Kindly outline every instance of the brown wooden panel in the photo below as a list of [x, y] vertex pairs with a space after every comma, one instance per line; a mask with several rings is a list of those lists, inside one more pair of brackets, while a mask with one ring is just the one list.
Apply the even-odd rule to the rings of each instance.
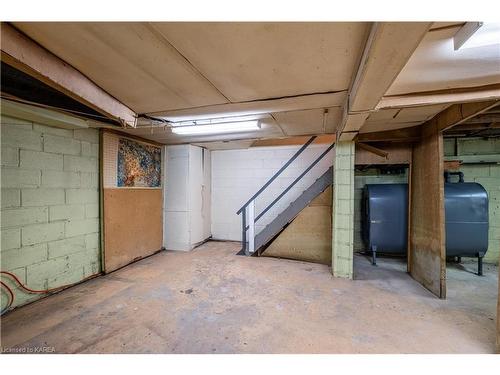
[[281, 233], [269, 246], [263, 254], [263, 256], [267, 256], [285, 258], [331, 265], [332, 247], [332, 188], [330, 187], [316, 198], [303, 210], [299, 214]]
[[161, 189], [140, 189], [119, 188], [115, 189], [104, 189], [104, 272], [110, 272], [126, 265], [133, 261], [155, 253], [162, 248], [163, 232], [163, 222], [162, 209], [163, 205]]
[[433, 123], [423, 128], [421, 141], [414, 145], [412, 159], [410, 208], [409, 212], [411, 225], [409, 235], [410, 250], [409, 267], [411, 276], [440, 298], [446, 298], [445, 229], [444, 206], [443, 149], [443, 141], [442, 134]]
[[[500, 281], [499, 283], [499, 290], [497, 302], [497, 340], [496, 338], [497, 353], [500, 354]], [[499, 275], [499, 281], [500, 279], [500, 273]]]

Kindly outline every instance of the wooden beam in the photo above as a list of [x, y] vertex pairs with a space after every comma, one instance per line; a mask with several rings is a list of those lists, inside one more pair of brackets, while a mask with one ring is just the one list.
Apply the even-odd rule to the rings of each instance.
[[356, 145], [360, 148], [364, 150], [384, 158], [387, 159], [388, 159], [388, 152], [368, 144], [357, 142]]
[[387, 165], [396, 164], [409, 165], [411, 162], [411, 154], [412, 148], [411, 144], [399, 143], [383, 145], [384, 149], [383, 151], [387, 153], [387, 157], [378, 155], [359, 147], [360, 143], [357, 143], [355, 158], [355, 165]]
[[375, 22], [372, 26], [356, 73], [350, 89], [348, 98], [344, 106], [345, 110], [343, 118], [336, 133], [351, 132], [357, 132], [363, 125], [370, 111], [374, 110], [381, 99], [406, 64], [432, 24], [427, 22]]
[[67, 95], [93, 109], [112, 119], [117, 120], [129, 126], [135, 127], [136, 113], [120, 102], [90, 80], [80, 72], [9, 25], [1, 22], [1, 57], [2, 61]]
[[479, 115], [475, 117], [471, 118], [464, 122], [464, 124], [483, 124], [500, 123], [500, 114], [489, 114], [489, 112], [486, 112], [486, 113]]
[[494, 100], [495, 101], [477, 102], [454, 104], [438, 114], [428, 122], [435, 122], [438, 131], [445, 131], [470, 119], [477, 115], [486, 111], [500, 104], [500, 101]]
[[200, 118], [206, 118], [226, 116], [238, 116], [264, 114], [291, 111], [310, 109], [321, 109], [331, 107], [341, 107], [345, 100], [346, 96], [346, 90], [337, 92], [294, 96], [290, 97], [265, 99], [266, 100], [254, 100], [252, 101], [213, 105], [176, 110], [164, 111], [148, 113], [148, 115], [156, 117], [162, 117], [172, 121], [179, 121], [194, 120]]
[[[310, 136], [295, 136], [297, 137], [292, 137], [273, 139], [263, 139], [257, 140], [252, 143], [250, 147], [257, 147], [278, 146], [301, 145], [307, 142]], [[313, 144], [333, 144], [336, 140], [336, 136], [333, 134], [327, 134], [323, 135], [319, 135], [313, 142]]]
[[462, 89], [454, 89], [415, 93], [402, 95], [386, 96], [382, 98], [376, 107], [375, 110], [394, 108], [417, 107], [438, 104], [447, 104], [462, 103], [479, 101], [500, 100], [500, 84], [494, 84], [485, 86]]
[[362, 133], [358, 134], [356, 140], [359, 142], [379, 142], [383, 141], [400, 142], [414, 142], [420, 140], [421, 134], [421, 126], [416, 126], [412, 127], [371, 133]]
[[69, 129], [88, 128], [88, 124], [87, 120], [73, 115], [69, 115], [58, 111], [37, 107], [30, 105], [13, 102], [8, 100], [4, 99], [0, 100], [2, 113], [8, 116], [32, 121], [37, 123]]

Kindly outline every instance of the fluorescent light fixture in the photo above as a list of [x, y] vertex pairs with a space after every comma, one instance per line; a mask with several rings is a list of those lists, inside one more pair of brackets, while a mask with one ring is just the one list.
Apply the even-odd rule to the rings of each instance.
[[181, 135], [215, 134], [224, 133], [230, 133], [250, 131], [254, 131], [260, 129], [260, 124], [258, 120], [248, 120], [246, 121], [218, 122], [215, 123], [199, 121], [188, 124], [177, 124], [171, 127], [173, 133]]
[[496, 22], [467, 22], [454, 36], [454, 50], [488, 46], [498, 44], [500, 44], [500, 23]]

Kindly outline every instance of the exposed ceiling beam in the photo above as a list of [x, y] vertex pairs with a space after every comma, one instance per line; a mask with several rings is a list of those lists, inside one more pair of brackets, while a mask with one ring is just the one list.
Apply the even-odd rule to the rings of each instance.
[[500, 123], [500, 114], [491, 114], [488, 112], [481, 115], [479, 115], [468, 120], [464, 123], [471, 124], [488, 124], [497, 122]]
[[445, 131], [470, 119], [477, 115], [482, 113], [500, 104], [500, 101], [495, 101], [477, 102], [454, 104], [438, 114], [430, 120], [424, 123], [424, 127], [430, 124], [436, 126], [439, 131]]
[[401, 71], [433, 23], [421, 22], [377, 22], [373, 24], [367, 40], [361, 60], [350, 89], [345, 105], [345, 113], [337, 133], [350, 132], [357, 132], [363, 125], [370, 111], [374, 110], [377, 105]]
[[[293, 137], [281, 138], [267, 139], [263, 139], [255, 140], [250, 147], [280, 146], [297, 145], [302, 145], [307, 142], [310, 136], [297, 136]], [[312, 144], [330, 144], [336, 142], [336, 136], [333, 134], [318, 135]]]
[[42, 124], [64, 128], [72, 129], [79, 128], [88, 128], [88, 124], [87, 120], [73, 115], [69, 115], [61, 112], [33, 106], [2, 99], [0, 102], [1, 104], [2, 114], [9, 116], [33, 121]]
[[357, 142], [356, 145], [360, 148], [364, 150], [384, 158], [387, 159], [389, 153], [388, 152], [376, 147], [372, 146], [371, 145], [359, 142]]
[[228, 116], [235, 116], [254, 115], [271, 113], [320, 108], [341, 107], [346, 97], [346, 90], [337, 92], [301, 95], [289, 97], [224, 104], [214, 105], [176, 110], [148, 113], [149, 116], [168, 118], [171, 121], [177, 121], [194, 120], [198, 118], [206, 118]]
[[136, 122], [136, 113], [102, 89], [77, 70], [21, 33], [11, 26], [2, 21], [1, 26], [1, 57], [2, 61], [60, 91], [78, 101], [112, 119], [133, 127]]
[[376, 110], [392, 108], [414, 107], [438, 104], [463, 103], [467, 102], [496, 100], [500, 99], [500, 83], [481, 87], [474, 87], [462, 89], [452, 89], [440, 91], [416, 93], [410, 94], [390, 96], [383, 97], [376, 107]]
[[421, 125], [417, 126], [400, 129], [369, 133], [362, 133], [357, 135], [356, 141], [361, 142], [378, 142], [382, 141], [399, 142], [411, 142], [419, 140], [421, 135]]

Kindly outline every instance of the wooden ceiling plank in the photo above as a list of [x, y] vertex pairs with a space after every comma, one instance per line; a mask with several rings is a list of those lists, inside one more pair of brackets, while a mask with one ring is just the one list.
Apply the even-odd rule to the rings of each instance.
[[1, 47], [1, 60], [50, 86], [112, 119], [117, 120], [132, 127], [136, 124], [136, 113], [106, 92], [81, 73], [6, 23], [2, 22], [1, 27], [2, 40]]

